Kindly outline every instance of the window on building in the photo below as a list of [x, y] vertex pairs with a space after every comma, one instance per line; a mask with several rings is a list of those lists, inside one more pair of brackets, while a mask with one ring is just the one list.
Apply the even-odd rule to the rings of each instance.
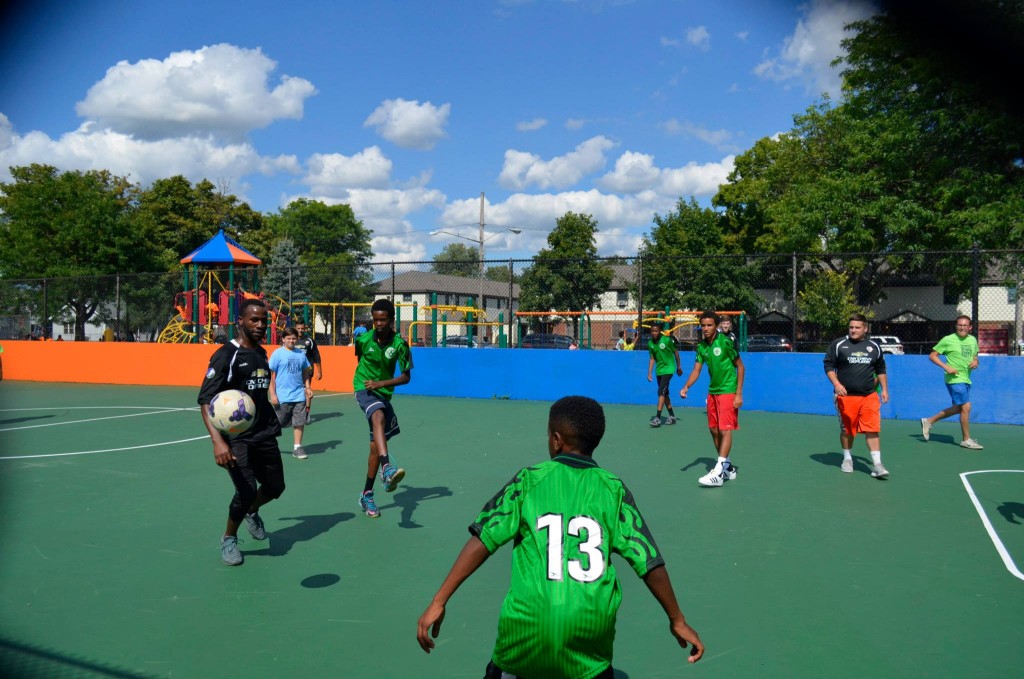
[[620, 307], [624, 307], [628, 305], [628, 291], [624, 290], [618, 290], [617, 293], [617, 305]]
[[410, 293], [403, 293], [402, 298], [403, 298], [403, 302], [411, 302], [412, 300], [412, 294]]

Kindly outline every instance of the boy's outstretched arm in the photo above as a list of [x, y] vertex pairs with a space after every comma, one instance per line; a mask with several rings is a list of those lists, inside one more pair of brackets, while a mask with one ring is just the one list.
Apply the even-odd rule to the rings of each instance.
[[453, 566], [433, 599], [418, 621], [417, 640], [422, 649], [429, 654], [435, 645], [433, 639], [438, 636], [445, 614], [445, 607], [448, 601], [461, 584], [483, 564], [490, 555], [487, 549], [479, 538], [472, 536], [463, 547]]
[[689, 642], [692, 646], [688, 660], [692, 663], [699, 661], [704, 652], [704, 646], [695, 630], [687, 624], [676, 599], [667, 570], [664, 566], [659, 566], [648, 572], [643, 579], [649, 590], [662, 607], [670, 621], [670, 631], [676, 638], [681, 647], [685, 648]]

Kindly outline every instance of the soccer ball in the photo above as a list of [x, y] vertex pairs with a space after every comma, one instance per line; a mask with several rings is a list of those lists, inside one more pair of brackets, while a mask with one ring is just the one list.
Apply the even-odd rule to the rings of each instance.
[[256, 410], [254, 402], [250, 396], [244, 392], [237, 390], [226, 390], [216, 395], [206, 407], [209, 418], [216, 429], [228, 435], [235, 435], [243, 433], [253, 425]]

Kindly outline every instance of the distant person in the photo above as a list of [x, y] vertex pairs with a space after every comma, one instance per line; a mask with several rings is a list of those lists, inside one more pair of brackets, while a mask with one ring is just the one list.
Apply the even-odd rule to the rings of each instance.
[[[268, 310], [263, 301], [248, 299], [242, 302], [238, 322], [238, 337], [214, 351], [197, 400], [203, 420], [212, 441], [215, 463], [227, 471], [236, 491], [229, 506], [227, 523], [221, 542], [221, 558], [226, 565], [242, 565], [244, 558], [238, 548], [237, 530], [244, 518], [250, 534], [256, 540], [266, 540], [265, 525], [258, 512], [262, 506], [281, 496], [285, 488], [283, 466], [277, 438], [282, 433], [279, 421], [269, 400], [270, 370], [266, 352], [261, 344], [267, 331]], [[254, 422], [246, 432], [229, 437], [214, 427], [205, 406], [218, 394], [228, 388], [246, 392], [255, 404]]]
[[648, 381], [652, 381], [652, 369], [657, 376], [658, 394], [656, 415], [652, 417], [649, 423], [651, 427], [656, 428], [662, 425], [662, 408], [667, 408], [668, 416], [664, 424], [673, 425], [677, 422], [672, 408], [669, 385], [673, 374], [682, 375], [678, 348], [673, 338], [663, 334], [662, 322], [655, 322], [651, 327], [651, 338], [648, 343], [649, 361], [647, 376]]
[[834, 397], [841, 424], [840, 440], [843, 456], [841, 472], [853, 473], [852, 446], [857, 433], [864, 433], [869, 452], [872, 459], [872, 478], [887, 479], [890, 474], [882, 464], [880, 446], [881, 404], [888, 402], [888, 388], [885, 359], [880, 346], [875, 342], [867, 338], [868, 326], [866, 317], [858, 313], [851, 316], [848, 325], [848, 335], [831, 343], [824, 358], [824, 367], [826, 374], [834, 389]]
[[639, 575], [667, 615], [671, 633], [683, 649], [691, 643], [689, 662], [699, 661], [705, 648], [681, 612], [660, 552], [629, 491], [618, 477], [599, 467], [592, 457], [605, 432], [604, 411], [596, 401], [582, 396], [566, 396], [550, 408], [547, 430], [549, 460], [524, 468], [486, 504], [469, 530], [470, 536], [440, 588], [417, 623], [417, 640], [424, 652], [431, 653], [445, 616], [447, 603], [458, 587], [504, 544], [513, 542], [511, 582], [499, 615], [497, 639], [484, 679], [520, 677], [611, 679], [615, 624], [622, 593], [610, 555], [617, 554]]
[[282, 332], [282, 346], [274, 351], [269, 360], [271, 375], [270, 381], [269, 400], [274, 407], [282, 427], [290, 426], [293, 430], [293, 457], [304, 461], [308, 456], [302, 445], [304, 427], [307, 421], [306, 403], [311, 394], [310, 379], [312, 370], [306, 353], [297, 347], [298, 331], [294, 328], [285, 328]]
[[721, 317], [720, 324], [718, 330], [726, 337], [735, 344], [737, 340], [736, 334], [733, 330], [733, 325], [731, 317], [724, 313]]
[[613, 348], [614, 350], [618, 350], [620, 351], [625, 350], [625, 344], [624, 331], [619, 330], [618, 334], [618, 338]]
[[[929, 441], [932, 425], [941, 420], [958, 414], [962, 434], [961, 447], [979, 451], [984, 447], [970, 436], [971, 386], [971, 372], [978, 367], [979, 346], [976, 338], [971, 334], [972, 324], [970, 317], [962, 315], [955, 320], [955, 332], [942, 338], [933, 348], [928, 358], [944, 371], [945, 384], [952, 401], [952, 405], [930, 417], [921, 419], [922, 435], [925, 441]], [[944, 363], [940, 356], [946, 358]]]
[[64, 341], [62, 335], [59, 334], [55, 341], [61, 342]]
[[696, 346], [696, 363], [679, 395], [685, 399], [689, 388], [698, 380], [703, 365], [707, 365], [710, 380], [706, 402], [708, 425], [717, 455], [717, 460], [713, 469], [698, 481], [702, 487], [721, 487], [726, 480], [735, 480], [738, 471], [729, 458], [732, 445], [733, 431], [739, 429], [738, 412], [743, 402], [742, 394], [745, 374], [745, 367], [732, 341], [716, 327], [718, 319], [714, 311], [704, 311], [700, 317], [701, 339]]
[[[374, 329], [361, 335], [354, 343], [357, 362], [353, 380], [353, 387], [357, 402], [365, 414], [370, 430], [370, 447], [367, 464], [367, 474], [363, 491], [359, 498], [359, 506], [369, 518], [377, 518], [381, 514], [375, 503], [373, 490], [376, 475], [379, 469], [385, 492], [393, 492], [405, 475], [405, 470], [393, 464], [390, 457], [388, 444], [391, 438], [400, 433], [397, 416], [391, 403], [394, 387], [410, 383], [413, 364], [411, 350], [407, 342], [394, 331], [395, 307], [389, 299], [378, 299], [371, 307]], [[396, 377], [396, 366], [400, 374]]]
[[635, 334], [633, 330], [627, 330], [624, 339], [624, 350], [631, 351], [635, 349], [636, 338]]
[[[295, 322], [295, 329], [298, 333], [298, 341], [296, 345], [305, 355], [314, 370], [317, 381], [321, 381], [323, 376], [322, 369], [322, 363], [319, 349], [314, 337], [306, 334], [307, 326], [304, 320], [300, 319]], [[307, 392], [306, 401], [306, 424], [309, 424], [311, 420], [311, 406], [313, 395], [310, 381], [309, 385], [311, 389]]]
[[361, 335], [368, 331], [367, 324], [364, 322], [357, 325], [353, 331], [352, 336], [353, 342]]

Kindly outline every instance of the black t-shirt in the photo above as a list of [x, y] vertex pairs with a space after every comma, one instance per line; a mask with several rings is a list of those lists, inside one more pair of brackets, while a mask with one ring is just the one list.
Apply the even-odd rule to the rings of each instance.
[[839, 382], [846, 388], [848, 395], [867, 395], [875, 391], [875, 376], [886, 373], [885, 359], [880, 347], [877, 343], [867, 338], [855, 343], [847, 336], [832, 342], [824, 358], [824, 368], [826, 372], [835, 370]]
[[216, 350], [211, 357], [208, 370], [202, 383], [197, 401], [200, 406], [205, 406], [220, 392], [229, 389], [235, 389], [245, 392], [252, 398], [256, 408], [254, 424], [245, 432], [233, 437], [229, 436], [229, 440], [247, 443], [255, 443], [281, 435], [281, 428], [276, 414], [268, 398], [270, 371], [267, 355], [263, 345], [250, 349], [242, 347], [237, 340], [233, 340]]
[[321, 364], [321, 359], [317, 345], [312, 336], [304, 336], [299, 339], [298, 347], [303, 350], [307, 358], [311, 365]]

